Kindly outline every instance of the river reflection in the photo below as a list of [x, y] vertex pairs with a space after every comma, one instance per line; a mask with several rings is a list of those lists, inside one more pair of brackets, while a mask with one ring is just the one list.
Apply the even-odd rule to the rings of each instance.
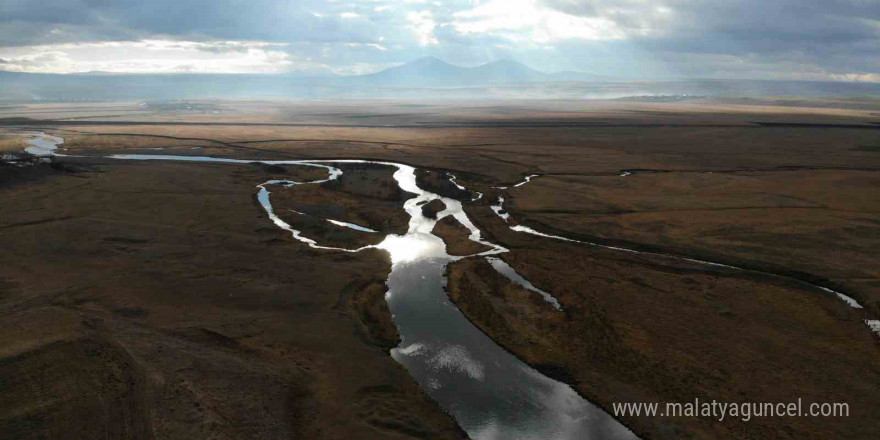
[[42, 157], [46, 157], [54, 155], [60, 144], [64, 142], [63, 138], [49, 135], [43, 132], [29, 132], [24, 134], [30, 137], [26, 141], [29, 146], [25, 148], [26, 152], [35, 156]]
[[400, 346], [392, 350], [392, 356], [407, 368], [425, 390], [449, 412], [473, 439], [603, 439], [634, 438], [633, 434], [601, 410], [583, 399], [568, 386], [548, 378], [523, 363], [501, 348], [469, 322], [449, 300], [443, 288], [446, 282], [442, 269], [451, 259], [440, 257], [418, 258], [396, 261], [388, 280], [389, 291], [387, 301], [402, 338]]
[[[392, 261], [392, 270], [387, 280], [388, 290], [386, 300], [402, 338], [400, 346], [392, 350], [392, 356], [407, 368], [429, 395], [448, 411], [471, 437], [477, 439], [628, 439], [636, 437], [601, 409], [583, 399], [568, 386], [544, 376], [504, 350], [472, 324], [449, 300], [444, 288], [447, 282], [444, 272], [447, 264], [461, 258], [448, 255], [443, 241], [431, 233], [437, 220], [451, 215], [471, 231], [471, 239], [489, 246], [491, 250], [475, 255], [484, 256], [505, 252], [506, 248], [481, 240], [479, 231], [467, 218], [459, 201], [440, 197], [416, 186], [414, 168], [398, 165], [395, 177], [401, 188], [418, 195], [404, 203], [404, 208], [411, 217], [407, 235], [389, 235], [378, 247], [389, 251]], [[493, 267], [516, 282], [525, 283], [558, 308], [556, 299], [533, 286], [507, 265], [494, 263]], [[441, 199], [447, 207], [435, 219], [424, 217], [420, 205], [435, 199]]]
[[[472, 324], [449, 299], [444, 289], [446, 285], [445, 266], [461, 258], [486, 257], [509, 251], [503, 247], [483, 240], [479, 230], [465, 214], [460, 201], [443, 197], [417, 187], [414, 167], [395, 163], [354, 160], [334, 161], [262, 161], [267, 164], [321, 166], [328, 170], [329, 178], [312, 182], [274, 180], [258, 185], [258, 201], [276, 226], [290, 232], [294, 238], [314, 248], [352, 252], [373, 248], [387, 250], [393, 263], [388, 278], [386, 300], [402, 339], [401, 345], [391, 351], [392, 357], [404, 366], [430, 396], [449, 412], [470, 437], [478, 440], [509, 439], [635, 439], [634, 434], [601, 409], [581, 397], [570, 387], [543, 375], [504, 350]], [[407, 233], [402, 235], [389, 234], [380, 244], [356, 249], [345, 249], [322, 246], [315, 237], [307, 237], [277, 216], [271, 203], [271, 188], [318, 183], [339, 178], [344, 174], [337, 166], [346, 163], [372, 163], [396, 168], [394, 177], [400, 189], [417, 195], [405, 201], [403, 208], [410, 216]], [[450, 215], [471, 232], [468, 238], [491, 248], [484, 252], [465, 257], [448, 255], [443, 239], [431, 234], [436, 222]], [[175, 160], [236, 163], [253, 162], [234, 159], [156, 155], [114, 155], [118, 159], [143, 160]], [[498, 272], [544, 297], [552, 307], [559, 307], [558, 301], [549, 294], [534, 287], [507, 265], [495, 263], [493, 267], [505, 269]], [[421, 205], [438, 199], [446, 205], [433, 219], [423, 216]]]

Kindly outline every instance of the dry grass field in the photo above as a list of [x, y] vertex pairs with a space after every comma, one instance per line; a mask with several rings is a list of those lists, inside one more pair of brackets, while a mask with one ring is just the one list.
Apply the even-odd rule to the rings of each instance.
[[[388, 354], [398, 338], [382, 296], [391, 261], [379, 250], [347, 255], [313, 250], [273, 226], [255, 200], [256, 185], [273, 178], [315, 179], [315, 170], [291, 167], [280, 170], [254, 165], [123, 162], [100, 157], [120, 153], [202, 155], [248, 159], [362, 158], [395, 161], [430, 169], [419, 181], [439, 193], [456, 191], [444, 182], [446, 170], [482, 199], [457, 194], [488, 239], [514, 250], [501, 257], [535, 285], [557, 297], [565, 310], [557, 313], [537, 296], [498, 276], [482, 259], [466, 259], [449, 266], [449, 295], [466, 316], [504, 348], [608, 410], [613, 402], [687, 402], [695, 398], [735, 402], [848, 402], [849, 418], [756, 418], [749, 421], [690, 418], [625, 417], [620, 420], [643, 438], [865, 439], [880, 431], [880, 340], [862, 321], [880, 318], [880, 130], [877, 100], [704, 100], [665, 103], [606, 101], [443, 102], [210, 102], [193, 110], [124, 104], [38, 105], [0, 110], [0, 152], [20, 151], [22, 130], [38, 130], [64, 137], [62, 167], [0, 168], [0, 325], [0, 438], [456, 438], [464, 435]], [[408, 196], [393, 190], [390, 167], [346, 170], [353, 179], [307, 189], [278, 190], [278, 206], [369, 227], [385, 233], [404, 231], [407, 218], [397, 208]], [[662, 256], [629, 253], [515, 233], [488, 208], [502, 195], [513, 222], [552, 234], [746, 267], [749, 271], [710, 267]], [[287, 213], [282, 218], [347, 248], [374, 242], [373, 237]], [[464, 229], [442, 221], [435, 230], [455, 252], [472, 253]], [[804, 281], [840, 290], [866, 306], [856, 310]], [[532, 173], [540, 176], [523, 186], [501, 190]]]

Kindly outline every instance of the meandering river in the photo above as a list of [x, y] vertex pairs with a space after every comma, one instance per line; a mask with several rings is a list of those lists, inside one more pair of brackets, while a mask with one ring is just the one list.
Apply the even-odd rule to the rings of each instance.
[[[386, 300], [402, 340], [399, 346], [391, 351], [393, 358], [405, 366], [427, 393], [452, 415], [462, 428], [474, 439], [636, 439], [635, 435], [606, 412], [581, 397], [569, 386], [545, 376], [503, 349], [471, 323], [449, 299], [444, 289], [446, 282], [445, 265], [462, 258], [485, 256], [500, 273], [534, 292], [546, 301], [548, 307], [559, 309], [561, 304], [550, 294], [538, 289], [502, 261], [490, 257], [509, 250], [483, 239], [480, 232], [467, 216], [460, 201], [443, 197], [418, 187], [414, 167], [398, 163], [356, 160], [260, 161], [272, 165], [293, 165], [322, 167], [328, 170], [328, 178], [313, 181], [271, 180], [258, 185], [258, 200], [275, 225], [291, 233], [294, 238], [314, 248], [347, 252], [356, 252], [370, 248], [385, 249], [390, 255], [393, 266], [387, 280]], [[390, 234], [378, 245], [349, 249], [321, 245], [315, 238], [305, 236], [277, 215], [271, 201], [271, 188], [320, 183], [345, 177], [337, 165], [346, 163], [368, 163], [396, 168], [394, 178], [401, 190], [417, 195], [404, 202], [403, 207], [410, 217], [407, 234]], [[465, 257], [448, 255], [444, 241], [432, 233], [436, 222], [450, 215], [470, 231], [470, 239], [489, 247], [487, 251]], [[165, 155], [113, 155], [109, 158], [124, 160], [164, 160], [244, 164], [256, 161], [221, 158]], [[422, 215], [422, 205], [438, 199], [446, 205], [433, 219]]]
[[[565, 306], [550, 294], [537, 288], [496, 256], [509, 250], [485, 240], [464, 211], [460, 201], [439, 196], [418, 186], [414, 167], [398, 163], [361, 160], [250, 160], [196, 156], [120, 154], [107, 157], [120, 160], [153, 160], [245, 164], [259, 162], [271, 165], [291, 165], [324, 168], [328, 174], [325, 179], [303, 182], [288, 180], [270, 180], [257, 185], [259, 203], [276, 226], [287, 231], [296, 239], [311, 247], [330, 251], [355, 252], [370, 248], [384, 249], [390, 254], [392, 268], [387, 280], [386, 300], [402, 339], [401, 344], [390, 352], [393, 358], [406, 367], [427, 393], [452, 415], [462, 428], [474, 439], [636, 439], [635, 435], [611, 416], [579, 395], [570, 386], [547, 377], [504, 350], [472, 324], [449, 299], [444, 289], [446, 283], [445, 266], [461, 258], [486, 258], [498, 272], [544, 299], [548, 306], [558, 310]], [[401, 235], [389, 234], [377, 245], [348, 249], [321, 245], [317, 237], [306, 237], [277, 215], [271, 201], [272, 189], [325, 182], [345, 177], [340, 165], [347, 163], [367, 163], [394, 168], [394, 178], [400, 189], [416, 195], [405, 201], [402, 207], [410, 217], [407, 233]], [[470, 231], [469, 239], [489, 247], [487, 251], [467, 256], [449, 256], [444, 241], [432, 233], [435, 223], [450, 215]], [[63, 140], [39, 133], [30, 141], [35, 153], [51, 155]], [[630, 249], [601, 245], [543, 233], [520, 225], [510, 227], [515, 231], [548, 238], [604, 247], [627, 252], [638, 252]], [[421, 206], [439, 198], [446, 207], [433, 218], [424, 217]], [[823, 288], [854, 307], [861, 307], [855, 300], [839, 292]], [[375, 233], [367, 227], [326, 219], [339, 226]], [[492, 208], [505, 222], [511, 218], [503, 210], [501, 198]], [[738, 269], [734, 267], [706, 261], [687, 259], [692, 262]], [[880, 334], [880, 321], [865, 322]], [[532, 175], [512, 187], [524, 185], [537, 175]], [[464, 190], [451, 174], [452, 183]]]

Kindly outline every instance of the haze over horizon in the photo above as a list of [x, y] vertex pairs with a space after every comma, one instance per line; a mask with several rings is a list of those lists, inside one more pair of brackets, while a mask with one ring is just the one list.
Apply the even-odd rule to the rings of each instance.
[[374, 73], [429, 55], [458, 66], [476, 66], [499, 60], [514, 60], [543, 72], [576, 71], [623, 79], [707, 78], [880, 82], [880, 2], [859, 0], [762, 1], [606, 0], [469, 0], [435, 1], [419, 0], [281, 1], [261, 0], [249, 1], [163, 0], [151, 1], [47, 0], [37, 6], [26, 0], [0, 0], [0, 71], [36, 73], [283, 73], [307, 76], [356, 75]]

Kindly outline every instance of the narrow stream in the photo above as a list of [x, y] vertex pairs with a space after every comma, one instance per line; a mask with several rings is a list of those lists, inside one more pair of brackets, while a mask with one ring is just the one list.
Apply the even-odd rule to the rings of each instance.
[[502, 259], [494, 257], [486, 257], [486, 259], [493, 267], [496, 271], [504, 275], [509, 279], [517, 283], [526, 289], [537, 293], [543, 297], [545, 301], [551, 304], [558, 310], [563, 310], [557, 299], [550, 294], [536, 287], [529, 281], [519, 274]]
[[29, 132], [24, 134], [31, 137], [26, 141], [30, 146], [25, 149], [26, 152], [38, 157], [47, 157], [53, 155], [55, 155], [59, 145], [64, 142], [63, 138], [49, 135], [43, 132]]
[[[64, 142], [63, 138], [52, 136], [40, 131], [24, 131], [16, 134], [26, 138], [25, 142], [28, 146], [24, 149], [25, 155], [18, 153], [0, 154], [0, 160], [4, 163], [21, 167], [40, 163], [50, 162], [51, 156], [58, 155], [57, 150], [60, 144]], [[29, 156], [33, 156], [37, 160], [32, 160]]]
[[[573, 239], [561, 236], [544, 233], [523, 225], [516, 225], [508, 227], [514, 231], [547, 238], [626, 252], [660, 256], [705, 265], [744, 271], [759, 272], [774, 276], [788, 278], [783, 275], [779, 275], [768, 272], [764, 272], [710, 261], [691, 258], [667, 253], [646, 251], [641, 251], [620, 247]], [[858, 309], [864, 308], [857, 300], [841, 292], [821, 286], [797, 279], [795, 280], [819, 289], [831, 294], [851, 307]], [[504, 197], [498, 196], [498, 205], [494, 205], [490, 208], [505, 222], [508, 223], [510, 219], [510, 215], [503, 207]], [[877, 331], [874, 327], [871, 329]]]

